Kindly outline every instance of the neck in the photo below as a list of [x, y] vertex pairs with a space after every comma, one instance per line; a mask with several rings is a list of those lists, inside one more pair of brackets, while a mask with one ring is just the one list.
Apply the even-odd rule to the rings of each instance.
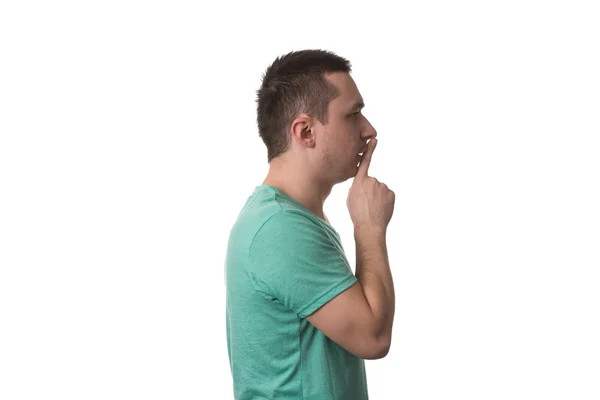
[[262, 185], [274, 186], [283, 191], [288, 196], [301, 204], [320, 218], [328, 221], [323, 211], [324, 204], [326, 199], [330, 193], [333, 186], [332, 184], [321, 181], [304, 166], [302, 167], [294, 165], [290, 162], [284, 162], [275, 158], [270, 164], [269, 171]]

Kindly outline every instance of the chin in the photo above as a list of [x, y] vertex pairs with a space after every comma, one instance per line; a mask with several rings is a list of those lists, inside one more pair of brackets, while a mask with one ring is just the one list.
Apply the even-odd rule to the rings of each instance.
[[338, 175], [338, 177], [334, 180], [333, 184], [335, 185], [336, 184], [342, 183], [352, 178], [356, 175], [356, 173], [352, 174], [351, 173], [347, 173], [343, 175], [342, 174]]
[[353, 179], [356, 175], [358, 171], [358, 165], [354, 165], [344, 172], [345, 171], [340, 171], [340, 173], [335, 175], [337, 175], [337, 176], [334, 181], [333, 184], [337, 184], [342, 183], [350, 179]]
[[349, 171], [349, 172], [346, 176], [341, 179], [339, 183], [345, 182], [346, 181], [350, 179], [352, 179], [356, 176], [358, 171], [358, 167], [355, 167], [354, 170]]

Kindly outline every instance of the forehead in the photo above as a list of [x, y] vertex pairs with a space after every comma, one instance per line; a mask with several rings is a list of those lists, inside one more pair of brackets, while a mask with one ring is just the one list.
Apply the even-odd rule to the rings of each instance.
[[341, 108], [351, 108], [359, 105], [359, 103], [363, 103], [363, 99], [353, 78], [348, 73], [333, 73], [325, 75], [328, 81], [334, 85], [338, 90], [339, 96], [332, 100], [330, 104], [332, 107]]

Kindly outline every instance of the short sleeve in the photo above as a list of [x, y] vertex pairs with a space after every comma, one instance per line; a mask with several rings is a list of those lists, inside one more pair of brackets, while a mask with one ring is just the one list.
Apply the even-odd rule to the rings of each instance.
[[354, 284], [357, 280], [348, 264], [342, 248], [331, 238], [331, 233], [307, 216], [287, 210], [282, 210], [269, 218], [258, 231], [251, 244], [249, 251], [249, 266], [250, 278], [255, 289], [264, 295], [277, 299], [304, 319], [339, 294]]

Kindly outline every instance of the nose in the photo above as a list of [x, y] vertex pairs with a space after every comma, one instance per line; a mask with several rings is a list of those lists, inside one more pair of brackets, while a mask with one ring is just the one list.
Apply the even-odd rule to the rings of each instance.
[[367, 141], [376, 137], [377, 136], [377, 132], [370, 122], [369, 122], [367, 118], [366, 117], [364, 118], [365, 124], [361, 136], [363, 140]]

